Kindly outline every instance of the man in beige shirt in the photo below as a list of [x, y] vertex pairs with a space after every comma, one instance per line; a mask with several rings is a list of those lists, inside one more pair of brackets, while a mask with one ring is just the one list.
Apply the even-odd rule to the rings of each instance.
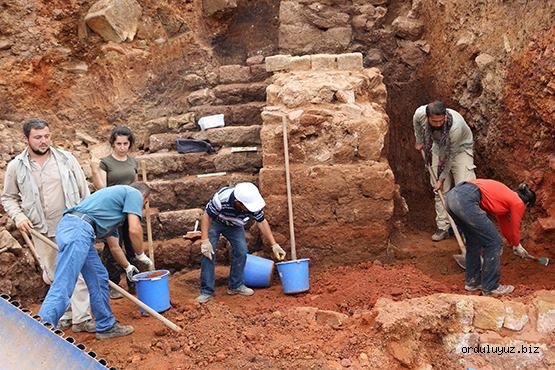
[[424, 150], [427, 163], [432, 169], [435, 174], [435, 181], [431, 176], [430, 181], [435, 192], [436, 226], [436, 231], [432, 236], [432, 241], [439, 241], [449, 237], [449, 223], [446, 210], [437, 192], [439, 189], [445, 193], [458, 183], [475, 179], [475, 167], [473, 159], [473, 133], [462, 116], [454, 110], [446, 108], [442, 101], [435, 101], [426, 105], [420, 106], [415, 112], [413, 118], [413, 126], [415, 134], [415, 147], [418, 151]]
[[[52, 146], [49, 125], [44, 121], [33, 117], [22, 126], [27, 148], [9, 163], [5, 174], [4, 185], [1, 201], [6, 212], [15, 222], [19, 232], [29, 234], [32, 228], [54, 241], [56, 227], [63, 214], [64, 210], [77, 204], [85, 197], [90, 194], [85, 177], [79, 164], [72, 154]], [[60, 321], [60, 327], [65, 330], [71, 326], [74, 332], [95, 332], [95, 324], [90, 313], [89, 292], [81, 276], [72, 295], [70, 307]], [[44, 281], [48, 284], [54, 280], [57, 252], [38, 238], [33, 238], [42, 269]]]

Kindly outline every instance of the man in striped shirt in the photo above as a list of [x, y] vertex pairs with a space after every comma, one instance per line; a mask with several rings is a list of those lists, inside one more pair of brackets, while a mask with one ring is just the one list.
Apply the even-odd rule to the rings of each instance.
[[270, 244], [275, 257], [279, 260], [284, 260], [286, 253], [276, 242], [270, 227], [264, 216], [263, 209], [266, 203], [253, 183], [238, 183], [235, 187], [225, 187], [219, 190], [208, 203], [201, 218], [201, 251], [203, 255], [201, 262], [201, 282], [200, 295], [195, 299], [199, 303], [205, 303], [213, 298], [215, 289], [215, 264], [214, 257], [219, 238], [221, 233], [231, 244], [232, 248], [231, 266], [227, 292], [231, 295], [237, 294], [248, 296], [255, 294], [253, 290], [244, 285], [243, 274], [248, 250], [247, 245], [244, 226], [251, 217], [255, 220], [263, 236]]

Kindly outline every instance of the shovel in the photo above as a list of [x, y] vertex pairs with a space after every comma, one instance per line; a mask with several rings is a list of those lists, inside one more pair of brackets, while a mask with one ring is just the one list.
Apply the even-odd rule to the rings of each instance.
[[[454, 221], [447, 211], [448, 220], [454, 233], [461, 252], [461, 254], [452, 255], [458, 265], [463, 269], [466, 269], [466, 247], [462, 238]], [[424, 160], [425, 165], [428, 170], [431, 177], [434, 182], [437, 182], [437, 179], [434, 173], [432, 168], [426, 162], [425, 154], [423, 150], [420, 151]], [[438, 193], [441, 201], [445, 209], [446, 204], [443, 193], [439, 188]]]

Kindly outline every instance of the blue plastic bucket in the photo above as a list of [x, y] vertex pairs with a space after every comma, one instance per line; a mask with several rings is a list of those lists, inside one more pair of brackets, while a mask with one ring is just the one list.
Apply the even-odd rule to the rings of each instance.
[[283, 292], [286, 294], [291, 294], [309, 291], [309, 259], [301, 259], [285, 262], [281, 262], [276, 264], [282, 285]]
[[248, 253], [244, 271], [244, 282], [248, 287], [255, 288], [265, 288], [270, 286], [274, 268], [274, 261], [249, 254]]
[[[171, 307], [170, 303], [169, 282], [169, 270], [156, 270], [133, 275], [136, 280], [136, 287], [138, 299], [159, 313], [167, 310]], [[142, 309], [140, 309], [141, 312], [146, 312]]]

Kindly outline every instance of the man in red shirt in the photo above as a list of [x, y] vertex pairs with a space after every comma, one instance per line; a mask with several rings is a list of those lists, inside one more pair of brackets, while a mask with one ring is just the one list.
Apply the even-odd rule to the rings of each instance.
[[[446, 195], [447, 210], [465, 236], [467, 245], [465, 284], [465, 289], [469, 291], [482, 290], [483, 295], [497, 295], [510, 294], [514, 289], [513, 285], [499, 285], [500, 271], [500, 260], [502, 241], [500, 236], [488, 215], [496, 219], [503, 235], [513, 248], [513, 252], [522, 258], [526, 257], [528, 253], [520, 243], [520, 223], [526, 208], [534, 205], [536, 198], [535, 193], [525, 184], [520, 184], [517, 190], [513, 191], [505, 185], [494, 180], [486, 179], [478, 179], [460, 183]], [[480, 259], [483, 250], [483, 264]]]

